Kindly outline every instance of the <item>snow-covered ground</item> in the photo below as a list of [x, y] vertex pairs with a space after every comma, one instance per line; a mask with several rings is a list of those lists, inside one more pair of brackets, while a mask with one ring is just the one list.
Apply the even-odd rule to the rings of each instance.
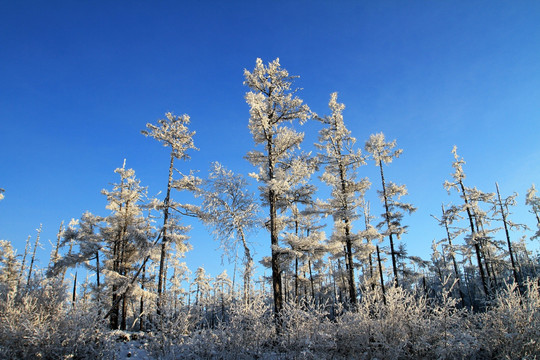
[[139, 332], [135, 333], [122, 331], [115, 331], [114, 336], [117, 341], [116, 345], [115, 358], [116, 360], [125, 359], [154, 359], [150, 355], [148, 349], [148, 343], [147, 338], [143, 332]]

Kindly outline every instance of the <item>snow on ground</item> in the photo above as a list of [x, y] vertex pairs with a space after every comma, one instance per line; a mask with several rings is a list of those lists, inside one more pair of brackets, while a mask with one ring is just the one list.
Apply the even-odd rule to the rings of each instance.
[[115, 359], [119, 360], [126, 359], [131, 359], [148, 360], [153, 359], [147, 350], [148, 344], [142, 332], [134, 333], [127, 332], [123, 331], [115, 331], [116, 344]]

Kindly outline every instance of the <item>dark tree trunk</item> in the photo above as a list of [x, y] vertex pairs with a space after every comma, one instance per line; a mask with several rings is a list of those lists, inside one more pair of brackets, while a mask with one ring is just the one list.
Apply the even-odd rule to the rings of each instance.
[[75, 307], [76, 301], [76, 297], [77, 279], [77, 273], [76, 271], [73, 284], [72, 297], [72, 306]]
[[[279, 245], [277, 222], [277, 210], [276, 206], [277, 202], [277, 195], [273, 189], [269, 189], [268, 198], [269, 202], [270, 218], [271, 253], [272, 283], [274, 302], [274, 312], [277, 322], [276, 330], [279, 335], [281, 328], [279, 317], [283, 308], [283, 295], [280, 265], [280, 254], [278, 249]], [[271, 182], [275, 178], [274, 171], [274, 156], [273, 139], [269, 139], [267, 144], [268, 166], [268, 177]]]
[[376, 246], [377, 254], [378, 264], [380, 279], [381, 286], [383, 297], [383, 301], [384, 305], [387, 305], [386, 298], [384, 280], [383, 275], [382, 264], [380, 254], [380, 250], [378, 245]]
[[[144, 298], [142, 294], [140, 298], [139, 318], [139, 329], [140, 331], [144, 331]], [[144, 292], [145, 286], [145, 265], [143, 265], [142, 275], [141, 280], [141, 288]]]
[[461, 300], [462, 307], [465, 307], [465, 297], [462, 288], [460, 275], [456, 259], [455, 259], [453, 247], [452, 242], [452, 240], [449, 229], [448, 224], [445, 217], [445, 212], [444, 205], [442, 205], [443, 219], [447, 236], [448, 244], [449, 242], [450, 256], [453, 264], [454, 274], [455, 277], [457, 282], [458, 289]]
[[463, 196], [464, 201], [466, 206], [466, 210], [468, 217], [471, 231], [471, 235], [474, 245], [479, 270], [485, 295], [489, 297], [490, 292], [489, 292], [485, 274], [481, 258], [481, 251], [479, 243], [476, 237], [476, 233], [474, 225], [472, 213], [471, 213], [467, 196], [463, 182], [460, 180], [459, 182]]
[[392, 263], [394, 278], [394, 284], [397, 288], [399, 286], [398, 273], [396, 254], [394, 244], [393, 238], [393, 234], [391, 230], [390, 217], [390, 212], [388, 202], [388, 198], [386, 190], [386, 186], [384, 176], [382, 162], [383, 161], [379, 160], [379, 165], [381, 177], [383, 191], [383, 195], [385, 208], [385, 217], [387, 225], [391, 252]]
[[522, 286], [515, 261], [511, 242], [509, 234], [508, 226], [507, 222], [506, 213], [503, 206], [500, 194], [498, 183], [496, 183], [496, 188], [498, 197], [498, 201], [500, 208], [503, 222], [504, 226], [508, 249], [511, 262], [514, 280], [518, 286], [519, 291], [521, 292], [521, 288]]
[[315, 301], [314, 283], [314, 281], [312, 271], [311, 260], [308, 260], [308, 264], [310, 277], [311, 290], [312, 296], [313, 301]]
[[42, 230], [42, 226], [41, 223], [37, 233], [36, 241], [34, 245], [33, 253], [30, 264], [27, 281], [27, 286], [29, 286], [31, 279], [32, 272], [33, 268], [33, 265], [35, 261], [35, 257], [37, 248], [39, 245], [40, 235]]
[[168, 243], [167, 230], [169, 214], [170, 202], [170, 194], [172, 186], [173, 173], [174, 165], [174, 154], [171, 150], [170, 159], [170, 163], [169, 170], [166, 196], [164, 200], [164, 206], [163, 235], [161, 247], [160, 259], [159, 268], [158, 278], [157, 297], [157, 307], [156, 311], [158, 316], [162, 314], [162, 297], [164, 288], [165, 269], [165, 263], [167, 255], [167, 247]]

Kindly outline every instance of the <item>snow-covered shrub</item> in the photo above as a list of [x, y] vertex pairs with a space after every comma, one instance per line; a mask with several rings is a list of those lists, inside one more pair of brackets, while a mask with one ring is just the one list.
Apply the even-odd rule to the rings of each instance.
[[93, 306], [83, 304], [79, 307], [63, 301], [64, 287], [44, 280], [41, 285], [32, 291], [19, 296], [9, 296], [5, 302], [0, 303], [0, 358], [5, 359], [80, 359], [105, 358], [111, 355], [106, 323], [98, 313]]
[[[198, 317], [191, 317], [187, 311], [177, 319], [164, 324], [161, 331], [154, 335], [154, 343], [149, 346], [149, 350], [157, 357], [161, 359], [194, 359], [209, 358], [232, 359], [249, 359], [260, 356], [271, 348], [275, 342], [275, 327], [270, 305], [262, 297], [256, 296], [248, 304], [241, 302], [232, 303], [227, 311], [227, 321], [218, 322], [214, 327], [201, 327]], [[193, 326], [195, 320], [197, 326]]]
[[229, 321], [220, 323], [215, 329], [207, 329], [195, 332], [184, 345], [183, 351], [182, 355], [189, 358], [194, 358], [215, 357], [217, 353], [221, 358], [247, 359], [258, 357], [270, 347], [275, 340], [275, 327], [272, 313], [270, 305], [264, 301], [264, 297], [254, 297], [249, 303], [241, 302], [233, 303], [229, 311]]
[[472, 331], [471, 316], [467, 310], [456, 307], [457, 299], [451, 296], [452, 288], [445, 290], [441, 290], [440, 297], [435, 301], [431, 301], [427, 303], [428, 308], [427, 316], [423, 322], [422, 336], [420, 340], [416, 342], [416, 346], [411, 348], [410, 356], [415, 357], [423, 357], [437, 359], [466, 359], [473, 358], [478, 350], [478, 344], [475, 335]]
[[179, 358], [175, 356], [177, 347], [184, 343], [184, 340], [190, 332], [190, 317], [187, 309], [184, 309], [171, 316], [167, 313], [162, 315], [156, 319], [157, 322], [155, 332], [148, 334], [148, 338], [149, 342], [148, 346], [148, 350], [154, 354], [158, 358], [168, 358], [172, 359]]
[[271, 305], [261, 296], [257, 296], [251, 299], [249, 303], [242, 302], [238, 302], [232, 305], [230, 311], [230, 322], [222, 324], [219, 330], [219, 339], [224, 351], [231, 352], [240, 352], [249, 355], [254, 355], [259, 354], [262, 348], [267, 346], [275, 340], [275, 325]]
[[364, 293], [357, 311], [348, 311], [337, 317], [335, 337], [336, 344], [335, 357], [362, 359], [419, 359], [457, 359], [468, 358], [475, 350], [475, 340], [468, 329], [469, 321], [464, 310], [458, 310], [455, 306], [455, 300], [446, 294], [437, 302], [430, 302], [424, 297], [402, 289], [391, 287], [386, 294], [386, 306], [380, 292], [374, 291], [368, 291]]
[[484, 313], [477, 314], [475, 318], [476, 330], [482, 351], [488, 358], [503, 359], [535, 359], [540, 357], [540, 297], [537, 279], [526, 283], [524, 294], [521, 296], [515, 284], [510, 285], [496, 296], [493, 306]]
[[284, 307], [281, 313], [281, 336], [279, 340], [281, 350], [287, 352], [288, 355], [295, 358], [319, 358], [330, 350], [335, 349], [335, 342], [334, 338], [335, 330], [335, 325], [328, 319], [328, 313], [323, 305], [316, 305], [312, 303], [297, 304], [294, 302], [288, 302]]

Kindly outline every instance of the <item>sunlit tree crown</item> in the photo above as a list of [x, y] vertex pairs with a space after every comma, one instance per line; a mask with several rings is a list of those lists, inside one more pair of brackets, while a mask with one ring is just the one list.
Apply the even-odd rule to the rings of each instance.
[[371, 135], [365, 145], [365, 150], [370, 153], [377, 164], [381, 162], [382, 163], [388, 164], [392, 162], [394, 158], [398, 158], [401, 154], [403, 150], [399, 149], [393, 150], [397, 145], [396, 140], [390, 141], [386, 141], [383, 132]]
[[298, 76], [290, 76], [286, 69], [282, 69], [277, 59], [265, 66], [259, 57], [253, 71], [244, 70], [245, 84], [253, 91], [247, 92], [245, 98], [250, 107], [250, 113], [249, 128], [254, 138], [256, 144], [265, 144], [269, 141], [273, 141], [276, 148], [285, 150], [298, 145], [303, 139], [303, 134], [287, 128], [283, 129], [280, 125], [284, 122], [298, 120], [302, 123], [306, 121], [310, 115], [309, 107], [299, 98], [295, 96], [296, 90], [291, 90], [292, 81]]
[[187, 152], [190, 149], [198, 150], [197, 149], [194, 144], [193, 139], [195, 132], [188, 129], [190, 119], [188, 115], [176, 116], [169, 112], [165, 114], [166, 118], [158, 120], [158, 126], [149, 123], [146, 125], [148, 130], [143, 130], [142, 132], [145, 136], [149, 136], [161, 142], [165, 146], [170, 146], [175, 157], [181, 159], [188, 159], [190, 158]]

